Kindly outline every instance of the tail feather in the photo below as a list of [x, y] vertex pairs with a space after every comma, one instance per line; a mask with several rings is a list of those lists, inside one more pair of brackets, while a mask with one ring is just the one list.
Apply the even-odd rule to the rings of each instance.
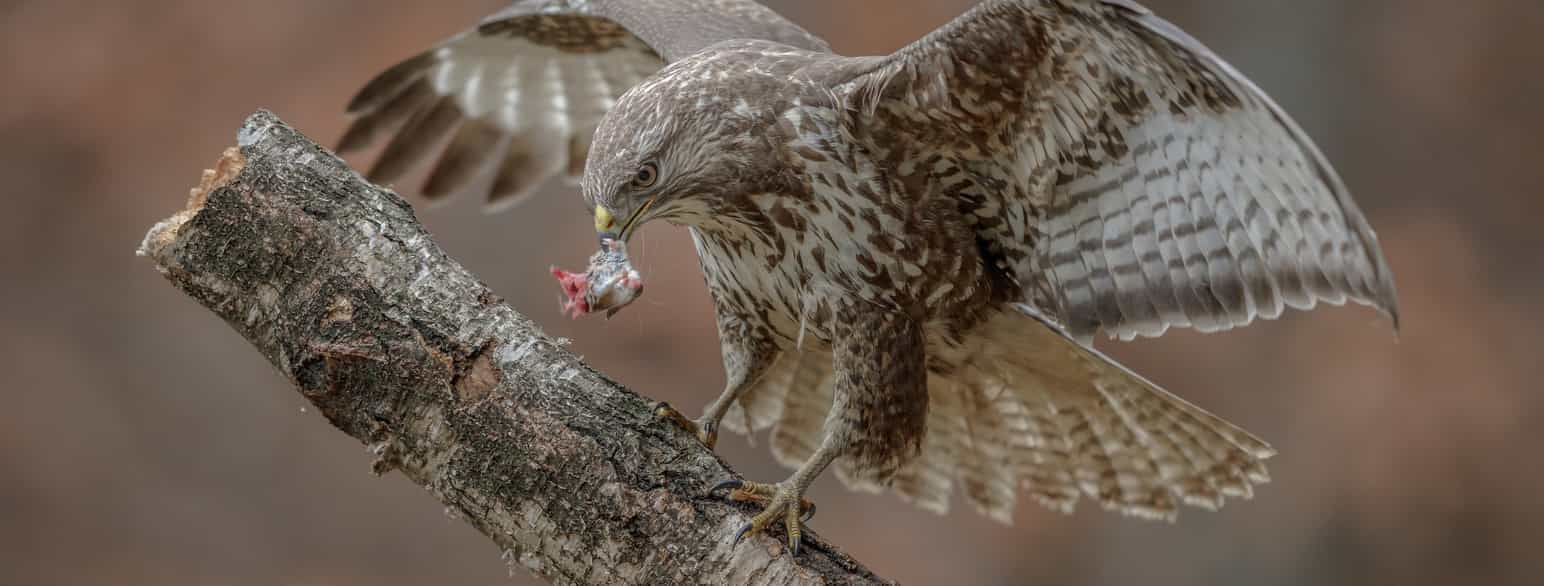
[[754, 386], [747, 390], [735, 404], [731, 405], [722, 422], [723, 427], [730, 432], [748, 435], [773, 426], [781, 417], [789, 391], [798, 381], [801, 357], [786, 354], [779, 357], [768, 372], [761, 377]]
[[1212, 509], [1220, 508], [1224, 497], [1248, 498], [1252, 496], [1252, 484], [1268, 482], [1262, 459], [1271, 456], [1268, 446], [1222, 420], [1166, 393], [1143, 393], [1133, 399], [1140, 402], [1144, 420], [1140, 425], [1148, 430], [1153, 445], [1162, 446], [1165, 452], [1179, 456], [1179, 461], [1169, 462], [1165, 472], [1177, 494], [1189, 505]]
[[[1070, 512], [1084, 495], [1111, 510], [1143, 518], [1173, 520], [1181, 505], [1216, 510], [1228, 498], [1251, 498], [1254, 485], [1270, 481], [1263, 461], [1275, 454], [1267, 444], [1228, 422], [1165, 391], [1070, 336], [1060, 326], [1025, 306], [1018, 312], [986, 324], [966, 351], [965, 363], [948, 373], [930, 373], [928, 427], [919, 455], [895, 474], [888, 486], [904, 499], [932, 512], [946, 513], [956, 479], [967, 502], [992, 519], [1010, 522], [1021, 491], [1052, 510]], [[820, 440], [832, 399], [832, 363], [827, 353], [791, 352], [742, 400], [743, 413], [726, 417], [725, 428], [743, 433], [772, 427], [772, 450], [779, 463], [795, 468], [811, 455]], [[850, 489], [879, 491], [883, 487], [838, 459], [835, 473]]]
[[[1052, 498], [1038, 498], [1057, 509], [1069, 509], [1076, 490], [1100, 503], [1106, 508], [1145, 518], [1174, 519], [1180, 504], [1216, 509], [1225, 497], [1250, 498], [1253, 485], [1269, 481], [1262, 461], [1275, 453], [1270, 447], [1247, 432], [1167, 392], [1078, 341], [1029, 307], [1020, 307], [1021, 316], [1009, 316], [985, 327], [978, 353], [997, 366], [984, 374], [1012, 381], [1009, 386], [1030, 405], [1039, 400], [1044, 406], [1030, 411], [1032, 428], [1053, 429], [1068, 449], [1063, 464], [1032, 457], [1022, 474], [1030, 487], [1051, 488]], [[1065, 477], [1047, 477], [1044, 467], [1058, 467], [1070, 473], [1075, 486], [1067, 487]]]
[[[967, 500], [986, 516], [1005, 522], [1010, 522], [1017, 495], [1017, 481], [1013, 473], [1016, 468], [1014, 445], [1021, 434], [1014, 434], [1010, 421], [1019, 419], [1019, 402], [1012, 397], [1012, 392], [999, 384], [990, 386], [985, 384], [991, 380], [956, 381], [953, 390], [962, 397], [965, 434], [959, 436], [960, 477]], [[999, 402], [1005, 396], [1010, 400]]]
[[832, 364], [829, 355], [796, 352], [783, 358], [792, 362], [793, 377], [784, 392], [785, 398], [771, 434], [772, 452], [778, 462], [791, 468], [801, 465], [813, 454], [822, 438], [825, 420], [832, 403]]
[[1132, 428], [1119, 421], [1113, 409], [1105, 403], [1070, 409], [1064, 412], [1071, 425], [1070, 440], [1080, 450], [1079, 475], [1083, 491], [1103, 504], [1105, 508], [1144, 518], [1165, 519], [1172, 517], [1176, 509], [1174, 498], [1162, 485], [1162, 480]]
[[1020, 394], [1026, 398], [1027, 415], [1025, 419], [1031, 430], [1031, 438], [1018, 472], [1021, 478], [1021, 486], [1036, 500], [1046, 507], [1059, 512], [1071, 513], [1080, 494], [1074, 475], [1074, 456], [1066, 434], [1057, 420], [1054, 406], [1040, 389], [1035, 388]]
[[1179, 498], [1187, 504], [1214, 510], [1222, 505], [1222, 496], [1214, 479], [1208, 475], [1195, 476], [1191, 471], [1208, 469], [1207, 459], [1191, 453], [1197, 438], [1186, 439], [1169, 432], [1174, 423], [1172, 414], [1162, 405], [1144, 401], [1142, 396], [1135, 396], [1124, 386], [1097, 383], [1095, 387], [1122, 416], [1128, 428], [1140, 431], [1137, 443], [1146, 447], [1156, 474], [1166, 483], [1174, 487]]
[[942, 514], [948, 511], [955, 478], [960, 473], [960, 463], [957, 455], [960, 451], [954, 440], [963, 434], [966, 418], [962, 410], [962, 398], [952, 386], [952, 381], [934, 374], [929, 377], [929, 411], [926, 424], [929, 432], [923, 437], [921, 453], [911, 464], [898, 471], [891, 485], [900, 497], [924, 509]]

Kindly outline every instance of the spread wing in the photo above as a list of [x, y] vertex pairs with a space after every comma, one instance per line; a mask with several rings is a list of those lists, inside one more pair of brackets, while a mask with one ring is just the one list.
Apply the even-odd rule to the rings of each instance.
[[425, 159], [438, 158], [422, 192], [432, 200], [465, 190], [492, 167], [495, 176], [486, 195], [490, 209], [511, 206], [555, 174], [580, 175], [594, 130], [619, 96], [666, 64], [723, 40], [746, 38], [776, 41], [810, 50], [829, 51], [825, 42], [752, 0], [522, 0], [483, 20], [481, 24], [383, 72], [365, 86], [347, 107], [354, 120], [340, 143], [339, 152], [359, 151], [386, 137], [390, 140], [367, 175], [372, 181], [391, 182]]
[[1284, 306], [1307, 309], [1320, 300], [1339, 305], [1349, 299], [1397, 316], [1393, 281], [1373, 233], [1339, 177], [1305, 133], [1261, 90], [1199, 42], [1130, 0], [988, 0], [957, 20], [891, 56], [856, 83], [854, 94], [874, 127], [920, 144], [914, 160], [956, 160], [959, 164], [938, 166], [964, 175], [942, 181], [980, 218], [978, 231], [1044, 310], [1060, 319], [1074, 336], [1086, 340], [1099, 328], [1123, 338], [1160, 334], [1173, 325], [1213, 332], [1280, 315]]

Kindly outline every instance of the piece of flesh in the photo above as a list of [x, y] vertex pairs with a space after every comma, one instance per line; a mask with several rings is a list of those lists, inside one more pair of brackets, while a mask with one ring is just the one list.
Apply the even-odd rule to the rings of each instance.
[[588, 284], [588, 273], [571, 273], [555, 266], [550, 269], [554, 277], [558, 279], [565, 297], [562, 307], [563, 313], [576, 319], [590, 311], [586, 295]]
[[558, 279], [564, 293], [563, 312], [574, 318], [597, 311], [606, 311], [608, 317], [638, 298], [642, 294], [643, 284], [641, 276], [631, 265], [624, 245], [609, 240], [590, 260], [587, 270], [582, 273], [572, 273], [556, 267], [551, 268], [552, 275]]

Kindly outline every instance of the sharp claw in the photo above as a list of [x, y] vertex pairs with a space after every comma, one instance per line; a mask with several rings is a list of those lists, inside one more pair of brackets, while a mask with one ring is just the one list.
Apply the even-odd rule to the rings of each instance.
[[815, 512], [815, 505], [784, 483], [774, 484], [749, 483], [739, 479], [729, 479], [718, 483], [710, 490], [710, 494], [729, 489], [728, 499], [732, 501], [753, 501], [763, 503], [762, 511], [751, 519], [750, 523], [740, 528], [735, 536], [734, 542], [737, 546], [747, 535], [762, 532], [774, 523], [781, 523], [786, 531], [786, 544], [789, 551], [796, 556], [802, 549], [802, 541], [805, 528], [804, 522], [812, 518]]
[[673, 407], [670, 406], [668, 402], [662, 401], [656, 401], [650, 411], [657, 416], [664, 416], [669, 413], [674, 411]]
[[730, 479], [719, 483], [710, 489], [709, 494], [713, 494], [725, 489], [733, 490], [742, 488], [744, 484], [743, 480], [735, 479]]
[[795, 508], [788, 508], [784, 514], [784, 523], [790, 551], [793, 555], [797, 555], [800, 549], [802, 540], [802, 528], [799, 518], [799, 512], [796, 505], [791, 505]]
[[711, 450], [715, 447], [718, 434], [717, 427], [717, 421], [693, 420], [688, 418], [678, 410], [665, 401], [656, 401], [650, 409], [655, 418], [667, 420], [691, 434]]
[[745, 524], [737, 533], [734, 540], [734, 544], [738, 545], [743, 538], [749, 533], [755, 524], [749, 523]]

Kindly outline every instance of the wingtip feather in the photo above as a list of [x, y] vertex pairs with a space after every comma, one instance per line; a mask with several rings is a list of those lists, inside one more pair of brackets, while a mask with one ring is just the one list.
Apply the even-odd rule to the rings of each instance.
[[428, 51], [414, 56], [396, 64], [380, 73], [369, 81], [351, 98], [345, 109], [346, 113], [356, 115], [367, 113], [375, 110], [405, 90], [409, 85], [417, 80], [438, 62], [436, 51]]

